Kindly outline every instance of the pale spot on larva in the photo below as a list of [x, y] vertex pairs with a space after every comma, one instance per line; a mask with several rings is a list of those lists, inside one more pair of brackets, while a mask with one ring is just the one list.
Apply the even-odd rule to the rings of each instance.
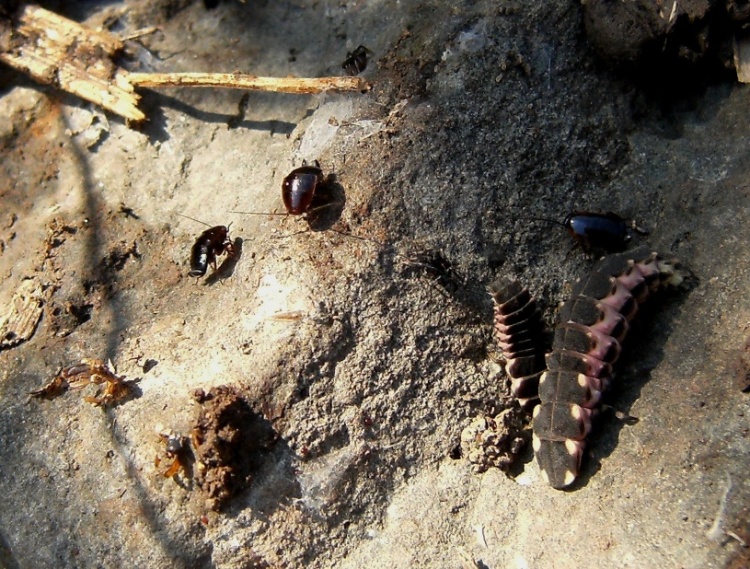
[[564, 485], [567, 486], [571, 484], [575, 479], [576, 475], [573, 471], [567, 470], [564, 479]]

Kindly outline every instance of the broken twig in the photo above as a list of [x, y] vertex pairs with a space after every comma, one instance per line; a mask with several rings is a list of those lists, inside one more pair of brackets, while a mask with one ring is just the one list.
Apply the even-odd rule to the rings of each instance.
[[283, 93], [312, 94], [330, 91], [368, 91], [371, 85], [360, 77], [285, 78], [263, 77], [240, 73], [130, 73], [116, 64], [115, 60], [124, 49], [123, 41], [110, 33], [94, 31], [38, 6], [28, 5], [21, 10], [13, 24], [11, 39], [4, 51], [0, 48], [0, 61], [31, 76], [40, 83], [51, 85], [100, 106], [132, 123], [140, 123], [147, 117], [138, 106], [140, 96], [134, 92], [134, 87], [207, 87], [258, 90]]
[[96, 32], [38, 6], [28, 5], [22, 9], [14, 26], [10, 49], [0, 53], [0, 60], [10, 66], [29, 75], [40, 83], [52, 85], [102, 107], [133, 122], [141, 122], [147, 117], [138, 107], [139, 98], [127, 80], [127, 71], [119, 68], [113, 63], [113, 59], [125, 47], [118, 38], [105, 32]]
[[257, 90], [285, 93], [300, 94], [313, 94], [329, 91], [368, 91], [371, 84], [359, 77], [292, 78], [260, 77], [248, 74], [238, 73], [183, 73], [130, 73], [128, 78], [131, 85], [138, 87], [206, 87]]

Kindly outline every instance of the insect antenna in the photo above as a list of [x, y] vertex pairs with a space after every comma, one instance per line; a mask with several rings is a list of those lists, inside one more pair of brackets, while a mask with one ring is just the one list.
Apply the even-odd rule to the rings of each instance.
[[183, 217], [201, 224], [207, 226], [207, 227], [211, 227], [210, 225], [204, 222], [186, 215], [185, 215], [178, 213], [177, 214], [177, 215]]
[[355, 235], [350, 233], [346, 233], [332, 228], [327, 229], [340, 235], [363, 241], [370, 242], [382, 247], [386, 245], [384, 243], [372, 238]]
[[229, 211], [229, 213], [237, 214], [250, 215], [255, 215], [276, 216], [289, 216], [289, 213], [269, 212], [256, 212], [236, 211]]
[[555, 224], [563, 227], [567, 227], [564, 223], [557, 220], [541, 217], [530, 216], [528, 217], [523, 218], [526, 219], [545, 222]]
[[[329, 228], [324, 231], [331, 231], [345, 237], [368, 242], [375, 244], [381, 247], [385, 247], [384, 243], [369, 237], [360, 236], [344, 232], [333, 228]], [[274, 236], [275, 239], [287, 239], [301, 234], [310, 233], [322, 233], [322, 231], [314, 231], [308, 228], [285, 235]]]

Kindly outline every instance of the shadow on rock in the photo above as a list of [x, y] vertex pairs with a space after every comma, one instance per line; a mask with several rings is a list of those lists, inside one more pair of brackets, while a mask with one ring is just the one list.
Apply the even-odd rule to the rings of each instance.
[[296, 126], [294, 123], [271, 119], [267, 120], [251, 120], [246, 118], [243, 111], [236, 115], [201, 110], [190, 104], [165, 94], [152, 92], [143, 93], [142, 106], [149, 119], [142, 127], [142, 132], [147, 135], [152, 144], [158, 141], [163, 142], [171, 137], [168, 126], [168, 121], [163, 109], [169, 108], [206, 123], [224, 124], [231, 129], [245, 129], [263, 131], [267, 131], [272, 134], [290, 135]]
[[234, 251], [233, 255], [228, 255], [218, 267], [216, 271], [209, 275], [204, 282], [204, 286], [209, 286], [229, 278], [233, 275], [235, 269], [242, 255], [244, 242], [243, 238], [237, 237], [234, 241], [233, 245]]
[[330, 229], [341, 218], [346, 202], [346, 198], [344, 188], [336, 179], [335, 174], [329, 174], [324, 183], [320, 184], [316, 190], [311, 206], [307, 213], [305, 214], [305, 218], [311, 231], [324, 231]]

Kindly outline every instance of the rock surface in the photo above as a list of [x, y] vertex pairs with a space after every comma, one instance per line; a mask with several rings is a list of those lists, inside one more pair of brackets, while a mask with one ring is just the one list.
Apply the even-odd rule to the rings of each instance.
[[[737, 385], [745, 364], [750, 321], [749, 92], [730, 82], [710, 84], [668, 101], [603, 67], [585, 37], [583, 7], [567, 0], [450, 4], [387, 0], [368, 2], [223, 2], [208, 12], [201, 3], [132, 0], [117, 4], [77, 3], [69, 15], [127, 35], [150, 25], [160, 31], [142, 37], [141, 70], [246, 72], [282, 76], [340, 75], [344, 56], [362, 43], [373, 51], [365, 75], [375, 86], [369, 94], [308, 96], [250, 93], [244, 113], [241, 92], [179, 89], [142, 93], [150, 123], [138, 132], [82, 103], [4, 70], [0, 103], [0, 306], [8, 306], [24, 282], [33, 278], [45, 292], [42, 317], [29, 340], [0, 353], [0, 564], [9, 567], [561, 567], [741, 567], [747, 565], [750, 435], [747, 384]], [[456, 450], [473, 417], [495, 415], [507, 399], [507, 388], [490, 361], [492, 306], [484, 286], [501, 273], [516, 276], [533, 290], [550, 324], [572, 281], [588, 272], [594, 260], [575, 250], [563, 229], [531, 218], [560, 219], [573, 210], [614, 211], [648, 229], [652, 247], [681, 259], [701, 279], [694, 291], [655, 303], [628, 341], [608, 402], [640, 420], [632, 426], [604, 415], [592, 440], [581, 487], [565, 493], [545, 487], [534, 462], [522, 462], [515, 480], [494, 467], [479, 475]], [[188, 434], [201, 412], [192, 392], [233, 385], [278, 436], [249, 481], [215, 513], [197, 485], [165, 477], [153, 459], [165, 450], [155, 426]], [[229, 213], [282, 211], [280, 182], [304, 160], [319, 160], [325, 173], [335, 173], [346, 203], [330, 229], [312, 232], [301, 219]], [[140, 396], [112, 408], [91, 406], [77, 396], [30, 401], [27, 394], [82, 358], [111, 359], [119, 374], [139, 380]], [[187, 278], [190, 248], [205, 227], [183, 216], [230, 228], [238, 255], [202, 280]]]

